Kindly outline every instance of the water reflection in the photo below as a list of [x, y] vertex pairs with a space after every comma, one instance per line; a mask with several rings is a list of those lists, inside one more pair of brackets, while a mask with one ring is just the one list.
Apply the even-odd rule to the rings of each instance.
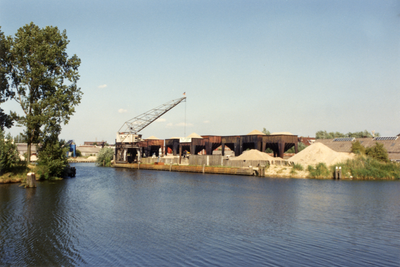
[[0, 185], [0, 264], [23, 265], [190, 265], [227, 265], [231, 266], [256, 265], [378, 265], [399, 266], [400, 235], [397, 227], [400, 217], [399, 181], [376, 182], [366, 181], [362, 182], [280, 179], [151, 171], [143, 170], [100, 168], [90, 164], [77, 164], [77, 178], [55, 182], [40, 182], [37, 188], [27, 190], [14, 185]]

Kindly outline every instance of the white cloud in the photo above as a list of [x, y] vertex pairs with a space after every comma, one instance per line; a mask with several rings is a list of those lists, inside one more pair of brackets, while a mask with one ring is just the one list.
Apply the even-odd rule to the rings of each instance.
[[172, 123], [168, 123], [166, 126], [168, 128], [170, 128], [174, 125]]
[[210, 123], [210, 121], [209, 120], [205, 120], [205, 121], [202, 122], [204, 123]]
[[128, 111], [126, 109], [122, 109], [122, 108], [117, 111], [120, 113], [125, 113]]
[[155, 121], [158, 122], [164, 122], [167, 120], [163, 118], [159, 118]]
[[101, 89], [103, 88], [106, 88], [108, 86], [105, 84], [101, 85], [97, 87]]

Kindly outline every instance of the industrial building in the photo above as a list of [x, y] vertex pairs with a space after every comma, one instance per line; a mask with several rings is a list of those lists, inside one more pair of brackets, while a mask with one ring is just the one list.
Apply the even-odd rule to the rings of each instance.
[[382, 144], [387, 151], [390, 160], [393, 161], [400, 162], [400, 135], [392, 137], [385, 137], [363, 138], [346, 138], [324, 139], [316, 139], [315, 142], [319, 142], [327, 146], [333, 150], [339, 152], [351, 152], [351, 147], [354, 142], [358, 141], [366, 148], [374, 146], [378, 142]]

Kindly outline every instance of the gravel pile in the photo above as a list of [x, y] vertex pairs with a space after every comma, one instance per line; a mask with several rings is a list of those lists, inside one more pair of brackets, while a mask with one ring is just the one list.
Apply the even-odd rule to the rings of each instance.
[[353, 153], [337, 152], [333, 150], [321, 143], [316, 142], [295, 155], [288, 160], [294, 162], [294, 163], [303, 165], [304, 167], [309, 165], [314, 166], [321, 162], [326, 164], [328, 166], [333, 165], [337, 163], [345, 161], [348, 159], [352, 159], [356, 156]]
[[261, 152], [255, 149], [251, 149], [253, 150], [248, 150], [244, 152], [243, 153], [243, 154], [237, 157], [232, 158], [229, 160], [267, 160], [271, 161], [272, 160], [276, 160], [277, 158], [272, 157], [267, 154], [268, 153]]

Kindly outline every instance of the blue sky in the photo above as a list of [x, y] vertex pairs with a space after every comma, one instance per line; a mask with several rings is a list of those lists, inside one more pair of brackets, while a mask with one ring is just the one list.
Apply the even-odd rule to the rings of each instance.
[[[0, 26], [5, 35], [14, 35], [19, 27], [32, 22], [41, 27], [51, 25], [67, 31], [69, 40], [68, 55], [76, 54], [82, 60], [79, 85], [84, 96], [69, 124], [63, 127], [61, 138], [74, 140], [79, 144], [88, 141], [103, 140], [114, 143], [116, 133], [126, 121], [172, 99], [180, 98], [185, 91], [188, 101], [179, 105], [142, 131], [144, 138], [153, 135], [163, 139], [195, 132], [202, 135], [238, 135], [265, 128], [272, 132], [288, 131], [301, 136], [313, 136], [320, 130], [347, 132], [368, 130], [380, 132], [385, 137], [399, 134], [400, 108], [400, 1], [379, 0], [343, 1], [234, 1], [198, 1], [194, 0], [170, 1], [98, 1], [0, 0]], [[6, 110], [19, 108], [14, 102], [1, 105]], [[22, 129], [15, 127], [9, 131], [16, 135]]]

